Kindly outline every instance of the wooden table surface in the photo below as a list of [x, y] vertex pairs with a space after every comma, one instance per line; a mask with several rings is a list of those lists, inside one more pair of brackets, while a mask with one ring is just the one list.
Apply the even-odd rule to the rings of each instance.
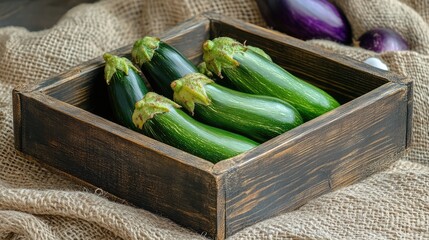
[[21, 26], [26, 28], [31, 31], [36, 31], [46, 29], [52, 27], [61, 17], [68, 10], [81, 3], [89, 3], [97, 1], [95, 0], [0, 0], [0, 27], [11, 26]]

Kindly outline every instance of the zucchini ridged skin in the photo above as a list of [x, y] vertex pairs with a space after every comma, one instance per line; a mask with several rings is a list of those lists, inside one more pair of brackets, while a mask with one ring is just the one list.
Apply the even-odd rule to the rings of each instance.
[[126, 127], [134, 130], [136, 129], [132, 121], [132, 115], [134, 110], [134, 106], [137, 101], [143, 98], [143, 97], [148, 91], [142, 79], [139, 74], [132, 70], [126, 75], [122, 72], [118, 72], [113, 75], [112, 82], [108, 86], [109, 97], [115, 119], [122, 125]]
[[165, 143], [212, 162], [213, 163], [232, 157], [258, 146], [257, 143], [243, 136], [236, 134], [198, 122], [180, 109], [171, 108], [170, 112], [156, 115], [151, 119], [146, 122], [143, 126], [143, 133], [157, 140]]
[[[221, 73], [218, 65], [215, 67], [219, 69], [213, 69], [213, 63], [207, 62], [213, 60], [212, 56], [208, 56], [216, 44], [216, 40], [206, 42], [204, 46], [204, 59], [210, 71], [215, 72], [219, 75], [225, 75], [230, 82], [237, 90], [249, 93], [263, 95], [273, 96], [288, 102], [297, 109], [303, 118], [307, 121], [317, 117], [341, 105], [330, 95], [316, 86], [302, 80], [288, 72], [278, 65], [268, 60], [257, 53], [247, 48], [239, 43], [234, 41], [230, 57], [228, 60], [232, 62], [229, 66], [221, 68]], [[229, 42], [233, 42], [231, 39], [223, 38]], [[238, 44], [242, 46], [237, 47]]]
[[179, 105], [171, 100], [154, 92], [148, 92], [144, 98], [136, 103], [132, 119], [139, 132], [145, 135], [167, 144], [215, 163], [220, 161], [237, 155], [258, 146], [259, 144], [243, 136], [210, 126], [197, 121], [181, 110]]
[[148, 91], [148, 90], [142, 78], [139, 73], [132, 68], [128, 68], [128, 74], [121, 70], [117, 69], [113, 74], [107, 85], [109, 100], [114, 117], [117, 122], [122, 125], [133, 130], [137, 130], [132, 120], [132, 116], [136, 102], [143, 98]]
[[206, 86], [207, 95], [213, 102], [208, 106], [197, 104], [195, 110], [196, 114], [196, 118], [213, 126], [219, 127], [239, 133], [261, 143], [266, 141], [296, 127], [303, 123], [303, 119], [297, 110], [291, 105], [284, 101], [272, 97], [252, 94], [246, 94], [226, 88], [216, 84], [210, 84]]
[[297, 109], [305, 120], [310, 120], [319, 116], [339, 106], [338, 102], [328, 94], [322, 90], [294, 76], [279, 66], [263, 58], [251, 51], [245, 51], [243, 54], [239, 53], [234, 55], [234, 59], [241, 63], [236, 69], [225, 68], [224, 73], [236, 88], [242, 91], [257, 94], [267, 95], [279, 98], [288, 102]]
[[154, 51], [152, 56], [150, 60], [145, 62], [141, 64], [140, 68], [144, 75], [147, 79], [154, 91], [168, 98], [172, 99], [173, 93], [170, 87], [171, 82], [186, 75], [186, 74], [198, 72], [196, 66], [185, 57], [177, 50], [173, 47], [163, 41], [159, 41], [158, 46]]
[[[266, 96], [245, 93], [226, 88], [213, 82], [209, 79], [201, 74], [190, 74], [172, 83], [174, 94], [174, 100], [186, 108], [192, 113], [196, 119], [207, 124], [246, 136], [258, 142], [264, 142], [302, 124], [303, 120], [300, 114], [293, 106], [286, 102], [277, 98]], [[188, 98], [193, 95], [201, 97], [204, 92], [206, 100], [200, 101]], [[187, 106], [192, 100], [193, 110]]]

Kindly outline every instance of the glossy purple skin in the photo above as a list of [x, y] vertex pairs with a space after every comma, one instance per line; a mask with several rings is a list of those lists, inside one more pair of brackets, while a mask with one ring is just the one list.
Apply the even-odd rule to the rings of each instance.
[[318, 39], [325, 39], [347, 44], [351, 42], [351, 31], [350, 26], [347, 20], [340, 10], [337, 7], [326, 0], [259, 0], [258, 3], [262, 14], [270, 26], [289, 35], [303, 40]]
[[379, 53], [389, 51], [394, 51], [409, 50], [407, 42], [403, 39], [401, 35], [390, 29], [381, 28], [377, 28], [369, 31], [363, 34], [359, 39], [359, 46], [362, 48], [374, 51]]

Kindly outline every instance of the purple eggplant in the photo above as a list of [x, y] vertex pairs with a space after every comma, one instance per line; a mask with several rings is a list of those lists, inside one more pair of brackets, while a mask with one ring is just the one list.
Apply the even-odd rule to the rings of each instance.
[[351, 31], [350, 26], [346, 18], [338, 8], [327, 0], [258, 0], [259, 7], [267, 23], [275, 29], [297, 38], [304, 40], [317, 39], [325, 39], [347, 44], [351, 43]]
[[408, 44], [401, 35], [394, 31], [390, 29], [384, 28], [376, 28], [378, 29], [373, 29], [365, 33], [358, 39], [360, 47], [365, 49], [374, 51], [379, 53], [389, 51], [394, 51], [409, 50]]

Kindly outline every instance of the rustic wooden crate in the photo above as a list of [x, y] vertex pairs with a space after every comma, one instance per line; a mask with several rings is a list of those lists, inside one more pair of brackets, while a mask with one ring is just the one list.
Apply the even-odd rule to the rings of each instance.
[[[262, 48], [281, 66], [329, 92], [341, 102], [341, 106], [236, 157], [214, 164], [145, 136], [114, 123], [109, 109], [103, 75], [104, 61], [99, 57], [34, 86], [20, 88], [13, 91], [14, 109], [14, 124], [16, 148], [31, 157], [54, 168], [107, 191], [136, 205], [167, 217], [180, 224], [218, 239], [223, 239], [250, 225], [283, 212], [295, 209], [311, 199], [341, 187], [349, 185], [385, 168], [408, 148], [411, 138], [412, 82], [389, 72], [381, 71], [354, 60], [315, 48], [303, 42], [269, 30], [216, 14], [210, 13], [190, 20], [165, 33], [161, 38], [174, 46], [197, 64], [201, 59], [201, 45], [207, 39], [219, 36], [229, 36]], [[129, 56], [131, 45], [117, 50], [115, 54]]]

